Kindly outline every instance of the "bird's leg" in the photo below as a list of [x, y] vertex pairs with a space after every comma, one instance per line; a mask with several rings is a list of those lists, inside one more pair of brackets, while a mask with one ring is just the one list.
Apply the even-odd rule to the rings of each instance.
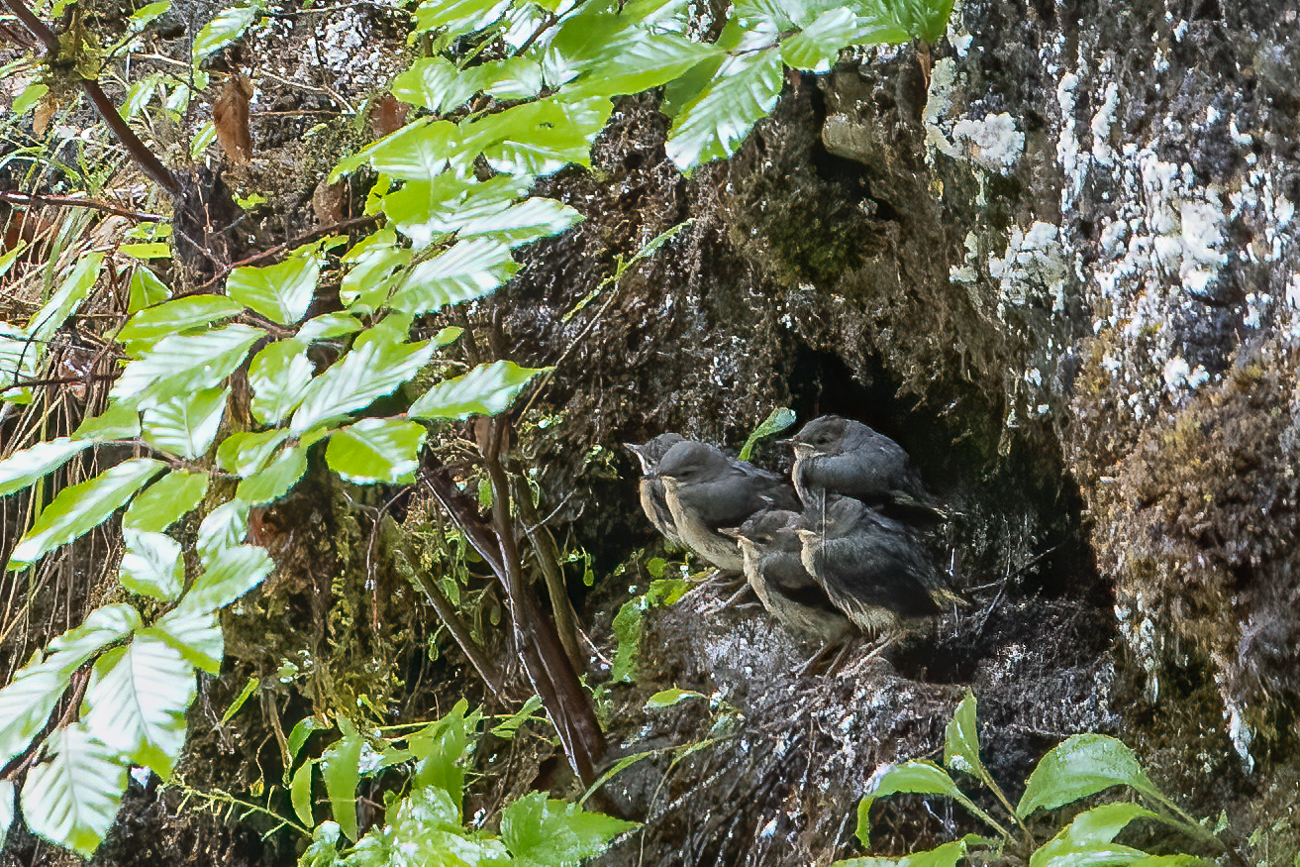
[[[739, 587], [723, 604], [723, 608], [729, 608], [736, 604], [747, 592], [752, 590], [748, 582], [743, 580], [743, 576]], [[729, 582], [718, 586], [721, 588], [730, 589], [735, 586], [735, 582]]]
[[839, 672], [846, 662], [849, 656], [851, 650], [861, 645], [863, 640], [861, 636], [855, 635], [845, 641], [827, 669], [824, 674], [825, 677], [829, 677]]
[[[833, 643], [824, 646], [819, 650], [797, 671], [796, 676], [800, 678], [810, 674], [827, 656], [837, 645]], [[839, 645], [839, 653], [844, 653], [843, 648], [854, 639], [851, 639]]]

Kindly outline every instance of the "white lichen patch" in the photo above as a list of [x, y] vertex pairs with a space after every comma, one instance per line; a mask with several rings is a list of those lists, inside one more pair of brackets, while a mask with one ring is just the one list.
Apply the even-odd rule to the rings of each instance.
[[1063, 309], [1068, 266], [1060, 241], [1058, 228], [1050, 223], [1035, 221], [1026, 229], [1014, 228], [1003, 256], [990, 256], [987, 262], [989, 276], [1000, 286], [999, 315], [1005, 313], [1004, 304], [1021, 305], [1049, 300], [1053, 309], [1058, 312]]
[[1013, 167], [1024, 151], [1025, 137], [1009, 113], [991, 114], [979, 120], [963, 119], [954, 124], [952, 132], [954, 139], [964, 142], [966, 154], [975, 162], [987, 170], [1005, 174]]
[[923, 124], [926, 135], [926, 160], [933, 165], [935, 151], [955, 158], [959, 155], [958, 150], [947, 137], [951, 127], [950, 115], [953, 107], [953, 95], [957, 80], [957, 69], [955, 59], [944, 56], [933, 65], [925, 110], [923, 114]]

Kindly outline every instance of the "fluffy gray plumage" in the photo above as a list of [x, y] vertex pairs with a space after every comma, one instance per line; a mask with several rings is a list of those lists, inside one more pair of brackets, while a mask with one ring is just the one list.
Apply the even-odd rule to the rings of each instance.
[[801, 559], [806, 569], [824, 589], [831, 602], [848, 616], [867, 636], [900, 630], [906, 620], [937, 614], [938, 579], [926, 555], [910, 536], [905, 526], [852, 498], [831, 498], [823, 508], [804, 513], [797, 531], [802, 543]]
[[677, 532], [685, 544], [698, 555], [724, 571], [743, 572], [743, 558], [737, 541], [717, 531], [723, 528], [736, 528], [758, 511], [770, 508], [796, 510], [799, 503], [793, 488], [781, 477], [729, 456], [713, 446], [691, 441], [683, 441], [672, 446], [657, 465], [654, 475], [664, 481], [666, 498]]
[[824, 589], [808, 574], [801, 560], [802, 543], [796, 531], [797, 513], [784, 510], [766, 510], [753, 515], [735, 532], [742, 551], [745, 576], [767, 611], [783, 624], [801, 637], [816, 639], [824, 644], [831, 644], [841, 640], [851, 631], [852, 625], [846, 616], [832, 604]]
[[898, 506], [941, 512], [938, 501], [926, 491], [919, 474], [905, 451], [895, 441], [864, 424], [836, 416], [823, 416], [810, 422], [790, 441], [796, 457], [792, 475], [799, 497], [807, 508], [821, 507], [826, 494], [836, 494], [854, 498], [873, 506]]
[[643, 475], [639, 485], [640, 501], [644, 512], [655, 528], [671, 543], [682, 548], [687, 547], [677, 531], [667, 500], [664, 482], [655, 475], [655, 468], [672, 446], [685, 441], [684, 437], [674, 433], [664, 433], [643, 444], [623, 444], [639, 461]]

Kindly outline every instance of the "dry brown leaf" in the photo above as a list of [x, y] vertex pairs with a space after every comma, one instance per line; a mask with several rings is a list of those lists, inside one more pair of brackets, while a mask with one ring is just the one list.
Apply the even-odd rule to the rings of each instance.
[[312, 201], [312, 207], [319, 226], [329, 226], [340, 222], [344, 219], [345, 213], [344, 206], [347, 187], [344, 179], [340, 179], [331, 184], [327, 178], [321, 180], [313, 192]]
[[409, 105], [398, 100], [390, 94], [386, 94], [373, 104], [370, 114], [370, 122], [374, 136], [381, 137], [389, 134], [404, 126], [410, 109]]
[[228, 158], [235, 164], [247, 163], [251, 159], [252, 148], [248, 107], [253, 91], [252, 82], [236, 71], [227, 80], [221, 92], [213, 103], [213, 118], [217, 139]]

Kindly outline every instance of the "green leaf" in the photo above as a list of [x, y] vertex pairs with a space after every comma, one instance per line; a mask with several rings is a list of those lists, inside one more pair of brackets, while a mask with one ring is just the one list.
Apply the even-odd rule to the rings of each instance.
[[442, 114], [461, 105], [481, 89], [483, 77], [478, 66], [463, 70], [442, 57], [416, 59], [409, 69], [394, 78], [391, 88], [393, 96], [402, 101]]
[[48, 85], [37, 82], [28, 85], [15, 99], [10, 110], [11, 115], [16, 118], [21, 116], [40, 102], [49, 91]]
[[644, 629], [644, 613], [646, 609], [645, 599], [638, 597], [623, 604], [613, 620], [612, 626], [617, 642], [617, 648], [611, 667], [610, 680], [615, 683], [630, 683], [634, 681], [639, 659], [640, 643]]
[[859, 803], [858, 814], [857, 836], [865, 848], [870, 846], [869, 834], [870, 828], [869, 810], [876, 799], [893, 794], [900, 793], [939, 795], [951, 797], [966, 805], [973, 806], [943, 769], [928, 761], [912, 761], [901, 764], [887, 765], [877, 770], [868, 785], [867, 792]]
[[158, 533], [164, 531], [180, 518], [198, 506], [202, 501], [207, 492], [210, 478], [207, 473], [173, 470], [138, 495], [127, 510], [123, 518], [123, 528]]
[[791, 409], [784, 407], [777, 407], [771, 411], [764, 421], [752, 432], [745, 442], [739, 454], [740, 460], [749, 460], [755, 445], [760, 441], [784, 430], [793, 424], [797, 417]]
[[30, 486], [39, 481], [62, 466], [73, 457], [93, 443], [87, 442], [78, 442], [66, 437], [59, 437], [52, 440], [38, 443], [26, 449], [14, 453], [0, 463], [0, 496], [6, 496]]
[[306, 344], [311, 344], [317, 341], [355, 333], [363, 329], [363, 325], [355, 316], [344, 312], [332, 312], [319, 315], [306, 322], [299, 331], [296, 339], [300, 342]]
[[237, 545], [220, 551], [182, 599], [179, 608], [189, 612], [210, 612], [223, 608], [259, 585], [271, 571], [274, 565], [264, 549], [249, 545]]
[[477, 726], [477, 714], [466, 717], [467, 702], [462, 698], [448, 714], [408, 738], [409, 750], [419, 759], [415, 776], [415, 785], [422, 789], [435, 788], [442, 791], [454, 806], [453, 821], [458, 825], [461, 820], [459, 805], [463, 798], [464, 773], [459, 764], [468, 744], [468, 733], [471, 721]]
[[348, 838], [355, 841], [358, 835], [355, 796], [356, 787], [360, 777], [359, 764], [364, 741], [355, 728], [346, 718], [339, 716], [338, 723], [343, 736], [328, 748], [321, 757], [320, 764], [334, 818]]
[[100, 272], [104, 254], [96, 252], [82, 255], [58, 288], [43, 307], [30, 320], [28, 330], [31, 340], [38, 346], [44, 345], [80, 305], [94, 285]]
[[467, 374], [442, 382], [428, 391], [413, 404], [408, 412], [409, 417], [424, 419], [458, 419], [477, 414], [492, 415], [505, 411], [522, 388], [543, 369], [522, 368], [509, 361], [499, 361], [477, 366]]
[[166, 466], [153, 459], [140, 458], [128, 460], [83, 483], [63, 489], [45, 509], [13, 550], [7, 569], [12, 570], [33, 565], [43, 556], [61, 545], [71, 541], [99, 525], [130, 499], [140, 487]]
[[841, 49], [861, 41], [877, 29], [862, 22], [849, 9], [841, 7], [825, 11], [810, 25], [784, 41], [781, 46], [782, 59], [786, 65], [794, 69], [809, 70], [820, 73], [828, 71]]
[[190, 460], [202, 457], [213, 443], [221, 426], [230, 392], [230, 388], [208, 388], [171, 398], [143, 411], [142, 434], [145, 441], [159, 451]]
[[303, 763], [293, 775], [290, 789], [291, 803], [300, 822], [307, 827], [315, 827], [311, 799], [312, 770], [315, 763], [312, 759]]
[[305, 316], [314, 295], [319, 278], [321, 265], [316, 256], [293, 256], [278, 264], [269, 266], [236, 268], [227, 280], [227, 290], [231, 298], [280, 325], [291, 325]]
[[397, 179], [409, 181], [430, 181], [445, 171], [451, 161], [455, 161], [464, 149], [460, 127], [447, 121], [437, 121], [425, 124], [410, 125], [394, 133], [357, 155], [366, 157], [361, 162], [369, 162], [375, 171]]
[[659, 709], [671, 707], [685, 700], [696, 698], [707, 698], [703, 694], [696, 691], [677, 688], [671, 688], [655, 693], [645, 702], [644, 709]]
[[192, 48], [192, 62], [196, 66], [213, 53], [239, 38], [243, 32], [259, 15], [261, 9], [255, 4], [247, 6], [225, 9], [212, 18], [199, 32], [194, 40]]
[[1067, 826], [1031, 855], [1030, 867], [1048, 867], [1065, 864], [1094, 865], [1127, 865], [1143, 853], [1130, 847], [1111, 845], [1114, 838], [1132, 821], [1139, 818], [1160, 818], [1154, 813], [1134, 803], [1115, 803], [1098, 806], [1080, 814]]
[[406, 282], [392, 297], [389, 302], [392, 309], [414, 315], [435, 311], [447, 306], [487, 295], [505, 282], [517, 268], [507, 244], [489, 238], [476, 238], [457, 242], [441, 254], [412, 268]]
[[135, 351], [147, 348], [157, 341], [167, 337], [206, 328], [216, 321], [239, 314], [243, 309], [242, 305], [225, 296], [211, 295], [196, 295], [176, 299], [141, 310], [133, 315], [117, 335], [117, 340]]
[[699, 63], [719, 54], [717, 46], [700, 44], [675, 34], [650, 34], [638, 30], [638, 38], [620, 42], [616, 51], [608, 53], [605, 59], [590, 70], [570, 91], [577, 98], [593, 95], [613, 96], [638, 93], [660, 86], [680, 77]]
[[260, 679], [250, 675], [240, 692], [223, 713], [221, 719], [222, 724], [228, 723], [240, 710], [250, 697], [257, 693], [260, 683]]
[[462, 239], [467, 236], [462, 231], [467, 222], [498, 216], [527, 192], [528, 181], [508, 175], [499, 175], [483, 182], [468, 178], [461, 178], [450, 172], [445, 172], [430, 180], [409, 181], [399, 190], [384, 196], [383, 206], [394, 227], [410, 238], [415, 249], [422, 249], [446, 235], [456, 234]]
[[312, 382], [291, 421], [290, 433], [300, 435], [318, 425], [341, 418], [354, 411], [363, 409], [380, 397], [388, 395], [417, 374], [433, 355], [434, 347], [427, 342], [415, 343], [401, 342], [391, 331], [380, 326], [359, 336], [351, 351]]
[[967, 840], [959, 840], [941, 845], [933, 849], [919, 852], [897, 859], [872, 856], [848, 859], [835, 862], [831, 867], [954, 867], [966, 853]]
[[88, 659], [104, 647], [127, 636], [140, 626], [140, 616], [133, 606], [123, 603], [115, 603], [100, 607], [89, 614], [81, 625], [65, 632], [50, 643], [48, 649], [52, 655], [46, 660], [56, 665], [65, 675], [70, 675]]
[[501, 813], [501, 839], [520, 864], [553, 867], [576, 865], [584, 859], [603, 852], [610, 840], [627, 831], [634, 829], [638, 825], [596, 813], [586, 812], [573, 804], [558, 800], [548, 800], [542, 792], [532, 792], [511, 803]]
[[342, 257], [342, 263], [352, 265], [341, 281], [340, 298], [345, 305], [360, 312], [375, 309], [385, 302], [389, 294], [398, 281], [399, 271], [410, 263], [412, 256], [411, 250], [397, 244], [396, 234], [391, 229], [382, 229], [363, 239]]
[[230, 435], [222, 443], [217, 452], [217, 463], [220, 468], [242, 477], [247, 477], [263, 469], [277, 452], [279, 445], [289, 438], [288, 432], [283, 430], [271, 430], [257, 433], [242, 432]]
[[310, 382], [314, 369], [306, 354], [308, 347], [305, 342], [294, 338], [270, 343], [257, 353], [249, 367], [249, 383], [252, 390], [251, 413], [257, 422], [264, 425], [275, 425], [283, 421], [302, 399]]
[[97, 416], [85, 418], [73, 434], [73, 439], [86, 442], [88, 444], [133, 439], [139, 436], [140, 430], [139, 412], [128, 402], [113, 402], [104, 412]]
[[138, 630], [137, 634], [155, 636], [177, 651], [189, 664], [215, 676], [219, 673], [224, 650], [224, 641], [217, 614], [213, 612], [193, 611], [177, 608], [160, 618], [153, 627]]
[[47, 742], [52, 759], [33, 768], [29, 773], [21, 797], [23, 814], [31, 831], [57, 845], [72, 849], [89, 859], [112, 825], [127, 782], [127, 766], [120, 762], [112, 749], [92, 738], [82, 723], [75, 723], [53, 733]]
[[234, 499], [214, 509], [201, 523], [198, 531], [197, 546], [202, 564], [208, 565], [224, 550], [237, 546], [246, 538], [248, 526], [249, 503]]
[[286, 493], [299, 481], [306, 471], [306, 448], [301, 445], [285, 447], [275, 459], [264, 468], [246, 477], [238, 486], [236, 496], [239, 500], [254, 505], [268, 503], [278, 499]]
[[527, 56], [513, 56], [479, 65], [473, 68], [482, 82], [481, 87], [485, 93], [499, 100], [508, 101], [535, 98], [544, 88], [542, 67], [535, 58]]
[[11, 827], [16, 814], [16, 791], [15, 784], [9, 780], [0, 780], [0, 849], [3, 849], [8, 832]]
[[332, 434], [326, 452], [327, 464], [346, 481], [358, 484], [407, 484], [413, 481], [419, 464], [418, 455], [426, 434], [424, 427], [414, 422], [395, 419], [365, 419]]
[[418, 33], [431, 30], [440, 30], [449, 38], [476, 31], [493, 23], [510, 7], [510, 0], [425, 0], [416, 8], [416, 22], [413, 32]]
[[1140, 792], [1163, 802], [1163, 796], [1143, 771], [1131, 750], [1118, 739], [1098, 734], [1074, 735], [1047, 753], [1039, 763], [1028, 780], [1025, 791], [1016, 811], [1023, 820], [1039, 808], [1052, 809], [1078, 800], [1117, 785], [1128, 785]]
[[240, 366], [252, 344], [267, 335], [262, 329], [232, 323], [220, 329], [192, 335], [174, 335], [160, 340], [128, 364], [110, 393], [110, 397], [119, 400], [135, 399], [142, 409], [150, 408], [172, 398], [217, 385]]
[[987, 778], [987, 773], [981, 762], [976, 718], [977, 704], [974, 694], [968, 690], [964, 698], [956, 710], [946, 729], [944, 766], [973, 775], [983, 780]]
[[159, 638], [138, 634], [129, 645], [104, 654], [96, 663], [95, 674], [86, 696], [87, 711], [82, 718], [88, 732], [99, 741], [123, 754], [136, 764], [147, 766], [166, 782], [184, 745], [186, 732], [185, 713], [196, 694], [194, 669], [177, 651]]
[[504, 241], [512, 248], [563, 232], [585, 218], [575, 209], [553, 199], [532, 197], [495, 213], [472, 217], [464, 214], [456, 236], [463, 239], [483, 235]]
[[128, 591], [164, 601], [173, 601], [183, 589], [185, 575], [181, 545], [161, 532], [147, 532], [124, 528], [123, 533], [125, 548], [120, 567], [119, 580]]
[[712, 83], [678, 115], [667, 146], [668, 156], [685, 173], [703, 163], [731, 156], [748, 135], [754, 123], [767, 115], [775, 105], [784, 83], [782, 63], [778, 52], [763, 43], [775, 41], [776, 32], [751, 32], [746, 38], [741, 50], [724, 61]]
[[530, 720], [537, 718], [538, 711], [542, 709], [541, 699], [534, 693], [518, 710], [490, 729], [492, 735], [505, 740], [513, 739], [519, 727]]
[[299, 752], [313, 732], [329, 728], [328, 724], [323, 724], [314, 716], [308, 716], [300, 720], [292, 729], [287, 739], [287, 747], [291, 758], [296, 758]]
[[591, 143], [604, 126], [612, 110], [612, 102], [602, 95], [574, 102], [554, 97], [514, 107], [471, 124], [467, 130], [464, 145], [465, 152], [471, 154], [480, 151], [489, 165], [498, 172], [534, 177], [551, 174], [569, 164], [589, 165]]
[[[128, 295], [128, 312], [133, 314], [145, 308], [165, 302], [170, 296], [170, 290], [145, 264], [139, 264], [133, 268]], [[218, 296], [196, 296], [200, 297], [220, 297]]]

